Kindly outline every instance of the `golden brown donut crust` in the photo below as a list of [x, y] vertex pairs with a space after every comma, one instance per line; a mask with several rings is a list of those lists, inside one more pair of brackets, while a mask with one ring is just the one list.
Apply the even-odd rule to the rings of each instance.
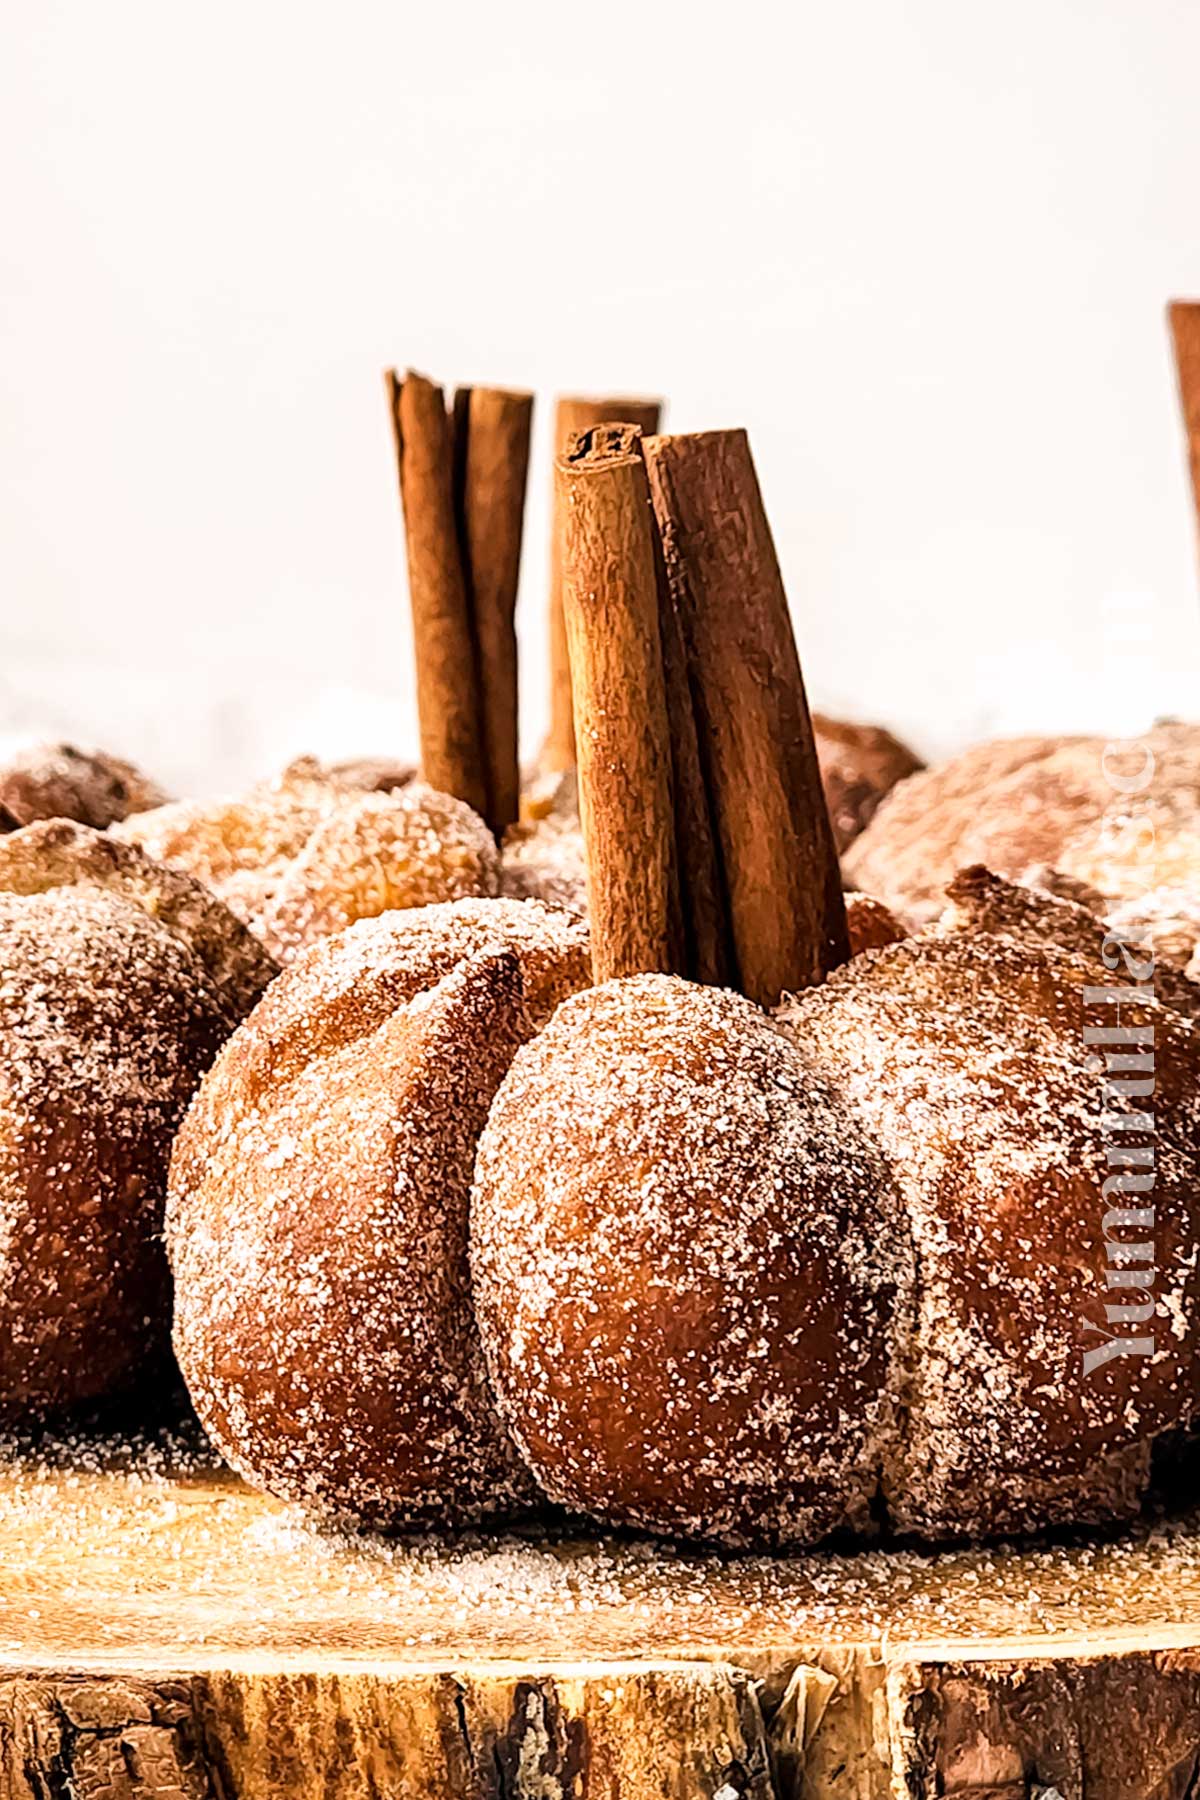
[[192, 873], [217, 893], [284, 963], [320, 937], [382, 912], [497, 892], [499, 855], [487, 826], [464, 803], [415, 781], [397, 791], [366, 791], [306, 758], [237, 799], [178, 803], [141, 815], [116, 829], [119, 837], [142, 844], [157, 859]]
[[[1158, 887], [1200, 892], [1200, 726], [1166, 721], [1130, 744], [1108, 745], [1103, 737], [1025, 738], [979, 744], [946, 763], [910, 777], [893, 791], [846, 857], [847, 878], [902, 913], [930, 920], [940, 911], [945, 884], [960, 867], [979, 863], [1010, 879], [1036, 864], [1046, 864], [1116, 902]], [[1136, 790], [1122, 794], [1114, 780]]]
[[26, 828], [0, 841], [0, 1354], [0, 1414], [59, 1408], [103, 1395], [129, 1382], [166, 1350], [169, 1286], [160, 1228], [171, 1137], [200, 1075], [273, 971], [272, 962], [238, 922], [194, 881], [151, 864], [141, 853], [79, 825], [56, 821]]
[[467, 1206], [476, 1143], [497, 1086], [517, 1046], [534, 1029], [524, 992], [539, 1018], [589, 975], [585, 932], [578, 921], [537, 906], [505, 901], [468, 901], [365, 921], [312, 947], [276, 982], [205, 1080], [176, 1143], [167, 1230], [176, 1284], [175, 1346], [198, 1413], [225, 1455], [253, 1483], [327, 1511], [385, 1523], [476, 1519], [526, 1504], [533, 1490], [496, 1420], [486, 1388], [471, 1307], [467, 1261]]
[[500, 1090], [480, 1146], [472, 1204], [472, 1266], [478, 1317], [497, 1403], [526, 1460], [552, 1498], [602, 1519], [734, 1544], [807, 1542], [843, 1524], [867, 1526], [887, 1409], [889, 1323], [907, 1252], [888, 1204], [888, 1170], [830, 1095], [817, 1067], [755, 1007], [739, 997], [665, 976], [637, 976], [583, 993], [561, 1006], [547, 1029], [518, 1055]]
[[[1157, 1435], [1188, 1423], [1200, 1401], [1200, 1296], [1196, 1249], [1200, 1233], [1200, 1037], [1189, 1023], [1155, 1001], [1122, 1005], [1121, 1025], [1149, 1024], [1154, 1032], [1154, 1357], [1120, 1357], [1085, 1376], [1081, 1358], [1108, 1335], [1104, 1305], [1129, 1301], [1130, 1289], [1110, 1289], [1102, 1222], [1106, 1206], [1140, 1202], [1105, 1199], [1104, 1113], [1119, 1107], [1088, 1060], [1084, 1027], [1108, 1024], [1112, 1009], [1088, 1003], [1085, 989], [1128, 979], [1060, 951], [971, 931], [913, 939], [855, 960], [826, 984], [789, 1002], [782, 1015], [892, 1166], [909, 1222], [916, 1259], [915, 1310], [897, 1354], [903, 1370], [898, 1435], [885, 1457], [885, 1498], [896, 1527], [926, 1536], [983, 1535], [1118, 1518], [1135, 1510], [1146, 1487], [1151, 1449]], [[1142, 1146], [1144, 1134], [1121, 1132], [1122, 1144]]]
[[883, 799], [900, 782], [920, 770], [924, 765], [911, 749], [883, 727], [853, 723], [814, 712], [812, 722], [823, 787], [839, 854], [848, 848], [866, 827]]

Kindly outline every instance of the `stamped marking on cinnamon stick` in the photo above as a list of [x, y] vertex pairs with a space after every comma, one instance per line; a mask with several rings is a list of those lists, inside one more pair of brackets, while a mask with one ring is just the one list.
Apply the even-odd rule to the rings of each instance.
[[[570, 668], [561, 592], [562, 522], [558, 506], [558, 483], [554, 484], [549, 608], [550, 724], [541, 759], [545, 769], [552, 771], [573, 767], [576, 761]], [[554, 449], [556, 458], [565, 453], [571, 441], [580, 433], [611, 421], [627, 422], [647, 434], [659, 430], [663, 402], [652, 398], [562, 396], [557, 400], [554, 424]]]
[[587, 851], [587, 877], [595, 980], [647, 971], [686, 972], [675, 851], [670, 737], [659, 625], [659, 593], [654, 523], [644, 465], [631, 435], [610, 427], [578, 435], [556, 462], [556, 494], [562, 529], [562, 593], [576, 719], [580, 801]]
[[643, 447], [671, 590], [681, 622], [694, 686], [701, 757], [712, 802], [729, 904], [739, 984], [751, 998], [770, 1006], [784, 993], [815, 984], [849, 955], [839, 864], [820, 780], [811, 721], [784, 588], [746, 434], [739, 430], [648, 438]]

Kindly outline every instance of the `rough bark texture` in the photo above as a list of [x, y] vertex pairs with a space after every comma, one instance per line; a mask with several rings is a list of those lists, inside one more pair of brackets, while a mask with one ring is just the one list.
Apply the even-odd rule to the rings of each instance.
[[500, 1667], [351, 1671], [220, 1670], [184, 1675], [0, 1674], [0, 1791], [7, 1800], [437, 1800], [798, 1800], [1165, 1800], [1193, 1800], [1200, 1777], [1200, 1651], [1005, 1663], [861, 1664], [849, 1671], [796, 1666], [780, 1701], [749, 1673], [726, 1664], [595, 1664], [517, 1671]]
[[660, 633], [671, 748], [676, 847], [686, 971], [695, 981], [716, 986], [734, 986], [737, 979], [728, 904], [711, 802], [701, 757], [696, 719], [696, 698], [693, 692], [683, 628], [663, 563], [661, 539], [655, 532], [655, 547], [659, 563]]
[[661, 648], [658, 552], [645, 468], [631, 433], [598, 429], [581, 434], [557, 463], [557, 495], [562, 518], [562, 597], [569, 641], [577, 741], [580, 804], [586, 847], [593, 967], [596, 982], [644, 971], [687, 972], [681, 925], [671, 767], [671, 746]]
[[[549, 624], [550, 724], [541, 759], [543, 768], [551, 772], [574, 767], [576, 761], [570, 665], [562, 601], [561, 546], [562, 523], [556, 479], [554, 488], [550, 575]], [[656, 399], [639, 399], [617, 396], [588, 397], [564, 396], [557, 400], [554, 424], [554, 453], [556, 458], [565, 451], [571, 439], [579, 433], [605, 423], [629, 423], [648, 435], [659, 430], [662, 402]]]
[[812, 727], [780, 572], [745, 432], [731, 431], [647, 439], [644, 450], [671, 589], [683, 627], [693, 679], [701, 753], [712, 799], [729, 902], [739, 987], [753, 999], [770, 1006], [783, 994], [818, 982], [849, 955], [838, 858], [821, 785]]
[[1196, 514], [1200, 523], [1200, 301], [1173, 301], [1168, 309], [1173, 341], [1182, 412], [1188, 448], [1190, 470]]
[[652, 1669], [619, 1665], [548, 1673], [431, 1672], [390, 1679], [374, 1674], [211, 1673], [185, 1677], [0, 1676], [0, 1790], [7, 1800], [153, 1800], [377, 1800], [518, 1800], [570, 1800], [571, 1796], [604, 1795], [630, 1800], [727, 1793], [727, 1800], [773, 1800], [767, 1737], [754, 1689], [747, 1676], [719, 1665]]
[[897, 1670], [891, 1675], [897, 1773], [915, 1800], [1050, 1800], [1055, 1791], [1065, 1800], [1192, 1800], [1200, 1786], [1200, 1650], [1090, 1657], [1083, 1650], [1078, 1656], [1042, 1661], [933, 1664]]
[[533, 399], [531, 394], [488, 388], [459, 389], [455, 397], [455, 487], [459, 540], [473, 626], [480, 679], [480, 726], [487, 787], [487, 821], [498, 838], [518, 818], [520, 790], [518, 735], [518, 673], [515, 623]]
[[401, 380], [391, 371], [386, 378], [405, 524], [416, 672], [422, 774], [433, 787], [464, 800], [482, 815], [488, 807], [486, 769], [480, 726], [478, 664], [468, 594], [461, 563], [455, 505], [453, 431], [441, 388], [411, 371]]

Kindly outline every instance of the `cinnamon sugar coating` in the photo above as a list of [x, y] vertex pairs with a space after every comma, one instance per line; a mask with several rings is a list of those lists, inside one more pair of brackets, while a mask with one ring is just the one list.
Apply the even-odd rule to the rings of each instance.
[[415, 764], [382, 756], [368, 756], [346, 759], [326, 766], [330, 776], [365, 791], [391, 791], [407, 786], [418, 774]]
[[1186, 972], [1193, 982], [1200, 982], [1200, 881], [1192, 888], [1157, 888], [1120, 902], [1109, 915], [1110, 926], [1128, 931], [1150, 946], [1160, 963], [1169, 963]]
[[198, 1413], [223, 1453], [252, 1483], [323, 1510], [388, 1524], [426, 1519], [467, 1521], [521, 1507], [533, 1491], [494, 1414], [473, 1319], [467, 1261], [467, 1209], [477, 1138], [515, 1049], [563, 996], [589, 977], [585, 932], [577, 921], [531, 903], [471, 900], [364, 921], [306, 950], [275, 984], [217, 1061], [180, 1131], [172, 1164], [168, 1232], [176, 1295], [174, 1345]]
[[1005, 881], [979, 865], [960, 871], [946, 887], [948, 905], [938, 925], [943, 931], [981, 931], [1020, 942], [1063, 950], [1091, 965], [1095, 982], [1113, 984], [1136, 967], [1138, 981], [1148, 981], [1157, 1000], [1194, 1021], [1200, 1021], [1200, 986], [1172, 962], [1163, 959], [1152, 943], [1129, 927], [1102, 922], [1084, 905]]
[[171, 1138], [202, 1072], [274, 972], [272, 960], [223, 906], [199, 884], [84, 826], [53, 820], [0, 838], [0, 1373], [0, 1414], [61, 1408], [108, 1393], [131, 1382], [166, 1350], [170, 1284], [160, 1234]]
[[[1128, 1516], [1141, 1502], [1155, 1438], [1194, 1419], [1200, 1399], [1200, 1182], [1200, 1036], [1182, 1017], [1154, 1001], [1122, 1004], [1119, 1023], [1153, 1027], [1154, 1095], [1150, 1101], [1108, 1092], [1084, 1042], [1084, 1027], [1110, 1024], [1114, 1009], [1088, 1002], [1084, 989], [1101, 984], [1096, 965], [1073, 955], [975, 931], [913, 939], [854, 960], [823, 986], [791, 1000], [780, 1015], [891, 1167], [908, 1221], [915, 1266], [914, 1306], [894, 1349], [901, 1372], [897, 1435], [885, 1450], [883, 1495], [896, 1527], [926, 1536], [987, 1535]], [[1153, 1335], [1154, 1355], [1117, 1357], [1086, 1374], [1083, 1356], [1113, 1334], [1104, 1307], [1146, 1299], [1140, 1288], [1106, 1286], [1108, 1269], [1147, 1267], [1135, 1256], [1115, 1266], [1107, 1255], [1103, 1223], [1106, 1207], [1154, 1205], [1152, 1225], [1112, 1230], [1118, 1242], [1153, 1241], [1153, 1325], [1120, 1329]], [[1106, 1197], [1105, 1114], [1128, 1117], [1112, 1134], [1124, 1148], [1151, 1148], [1155, 1183], [1151, 1199]], [[1146, 1107], [1153, 1111], [1154, 1133], [1134, 1128]], [[1103, 976], [1110, 986], [1127, 978], [1124, 969]]]
[[86, 752], [66, 743], [44, 743], [21, 750], [0, 764], [0, 831], [10, 830], [45, 819], [62, 818], [102, 829], [133, 814], [164, 804], [168, 795], [131, 763], [103, 751]]
[[369, 791], [305, 758], [239, 799], [210, 802], [181, 802], [138, 817], [118, 829], [118, 836], [140, 843], [161, 860], [197, 875], [231, 907], [284, 963], [316, 939], [383, 912], [496, 892], [499, 854], [484, 822], [464, 803], [415, 781], [396, 791]]
[[578, 781], [574, 768], [537, 775], [521, 793], [521, 818], [505, 832], [501, 854], [500, 893], [515, 899], [535, 899], [570, 909], [582, 917], [587, 916], [586, 853], [579, 811]]
[[1155, 888], [1200, 892], [1200, 726], [1169, 720], [1127, 744], [1087, 737], [1013, 739], [980, 744], [946, 763], [911, 777], [895, 789], [845, 858], [848, 878], [901, 912], [929, 920], [940, 910], [942, 890], [957, 868], [980, 862], [1004, 877], [1015, 878], [1030, 865], [1045, 864], [1116, 903]]
[[561, 1006], [547, 1029], [518, 1055], [498, 1094], [480, 1146], [472, 1204], [472, 1267], [478, 1317], [497, 1403], [523, 1455], [551, 1498], [606, 1520], [732, 1544], [810, 1541], [843, 1524], [868, 1525], [889, 1401], [888, 1348], [897, 1287], [905, 1287], [907, 1252], [886, 1164], [832, 1097], [817, 1064], [744, 998], [670, 977], [637, 975], [581, 994]]
[[[1086, 991], [1134, 979], [1103, 961], [1103, 927], [1080, 908], [1021, 892], [973, 870], [955, 884], [956, 916], [943, 931], [858, 954], [825, 984], [787, 1001], [774, 1024], [741, 999], [664, 977], [635, 977], [575, 997], [513, 1062], [481, 1140], [472, 1205], [472, 1263], [479, 1323], [497, 1403], [522, 1453], [551, 1497], [607, 1520], [731, 1544], [804, 1542], [878, 1516], [920, 1537], [985, 1536], [1128, 1517], [1142, 1502], [1156, 1440], [1195, 1421], [1200, 1401], [1200, 1033], [1183, 1015], [1152, 998], [1124, 1000], [1119, 1023], [1153, 1029], [1153, 1099], [1109, 1087], [1083, 1036], [1115, 1015]], [[1083, 1360], [1119, 1332], [1105, 1308], [1146, 1302], [1128, 1271], [1149, 1267], [1151, 1324], [1124, 1328], [1153, 1338], [1152, 1354]], [[1152, 1158], [1152, 1200], [1104, 1196], [1112, 1142]], [[1108, 1216], [1108, 1238], [1131, 1248], [1113, 1258], [1105, 1234], [1107, 1209], [1152, 1204], [1153, 1220]]]
[[899, 941], [908, 934], [906, 926], [881, 902], [868, 895], [856, 892], [850, 892], [845, 895], [847, 930], [852, 956]]
[[900, 782], [923, 768], [922, 762], [911, 749], [883, 727], [857, 724], [814, 712], [812, 722], [822, 783], [839, 854], [847, 849], [869, 823], [882, 800]]
[[507, 831], [502, 848], [499, 884], [501, 893], [513, 899], [533, 899], [569, 909], [581, 917], [587, 916], [586, 848], [579, 820], [549, 815], [534, 823], [518, 824]]

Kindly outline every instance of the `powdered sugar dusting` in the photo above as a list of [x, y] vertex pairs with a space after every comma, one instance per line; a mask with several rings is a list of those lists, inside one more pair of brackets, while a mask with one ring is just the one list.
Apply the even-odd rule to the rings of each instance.
[[175, 1348], [201, 1418], [235, 1466], [275, 1493], [376, 1520], [472, 1518], [521, 1506], [531, 1490], [491, 1412], [472, 1315], [467, 1264], [467, 1203], [476, 1143], [496, 1087], [518, 1043], [532, 1031], [521, 972], [540, 1016], [587, 976], [586, 933], [577, 921], [529, 903], [470, 901], [362, 922], [341, 936], [315, 945], [275, 984], [204, 1083], [178, 1141], [172, 1168], [169, 1238], [176, 1283]]
[[1084, 962], [1061, 953], [974, 932], [912, 940], [855, 960], [826, 984], [789, 1002], [782, 1015], [887, 1158], [902, 1196], [916, 1256], [916, 1305], [909, 1338], [895, 1345], [903, 1376], [900, 1433], [885, 1458], [885, 1491], [892, 1517], [906, 1531], [987, 1535], [1062, 1521], [1120, 1517], [1134, 1511], [1145, 1489], [1151, 1444], [1158, 1433], [1189, 1421], [1200, 1393], [1195, 1175], [1200, 1149], [1200, 1042], [1192, 1026], [1155, 1002], [1123, 1010], [1121, 1022], [1152, 1021], [1157, 1051], [1157, 1352], [1151, 1359], [1118, 1361], [1086, 1379], [1081, 1364], [1089, 1323], [1103, 1327], [1104, 1091], [1099, 1076], [1085, 1067], [1084, 988], [1097, 978]]
[[887, 1202], [888, 1173], [809, 1060], [747, 1000], [671, 978], [644, 975], [607, 984], [564, 1003], [543, 1035], [519, 1054], [496, 1099], [480, 1148], [472, 1207], [472, 1261], [478, 1315], [495, 1393], [509, 1428], [550, 1496], [599, 1517], [728, 1542], [810, 1540], [845, 1522], [867, 1525], [887, 1400], [887, 1323], [905, 1281], [905, 1246]]
[[821, 1660], [854, 1645], [875, 1656], [901, 1655], [908, 1642], [1028, 1638], [1047, 1651], [1082, 1638], [1096, 1655], [1116, 1636], [1147, 1640], [1200, 1626], [1200, 1541], [1195, 1520], [1146, 1525], [1118, 1540], [926, 1553], [910, 1550], [729, 1557], [621, 1536], [606, 1541], [560, 1530], [383, 1539], [318, 1530], [297, 1509], [256, 1494], [210, 1463], [192, 1437], [176, 1432], [128, 1443], [91, 1437], [0, 1443], [0, 1660], [20, 1667], [223, 1669], [266, 1658], [278, 1668], [396, 1663], [461, 1669], [465, 1660], [525, 1663], [680, 1655], [751, 1661], [757, 1669]]
[[229, 914], [199, 886], [82, 827], [58, 821], [26, 828], [0, 842], [0, 1174], [0, 1411], [61, 1405], [104, 1393], [128, 1381], [165, 1349], [168, 1278], [159, 1235], [170, 1140], [197, 1080], [271, 970], [268, 958]]
[[125, 822], [118, 834], [205, 881], [264, 940], [281, 961], [290, 961], [305, 943], [387, 910], [496, 892], [499, 856], [485, 823], [462, 802], [414, 781], [398, 791], [368, 792], [306, 758], [237, 800], [180, 802]]

